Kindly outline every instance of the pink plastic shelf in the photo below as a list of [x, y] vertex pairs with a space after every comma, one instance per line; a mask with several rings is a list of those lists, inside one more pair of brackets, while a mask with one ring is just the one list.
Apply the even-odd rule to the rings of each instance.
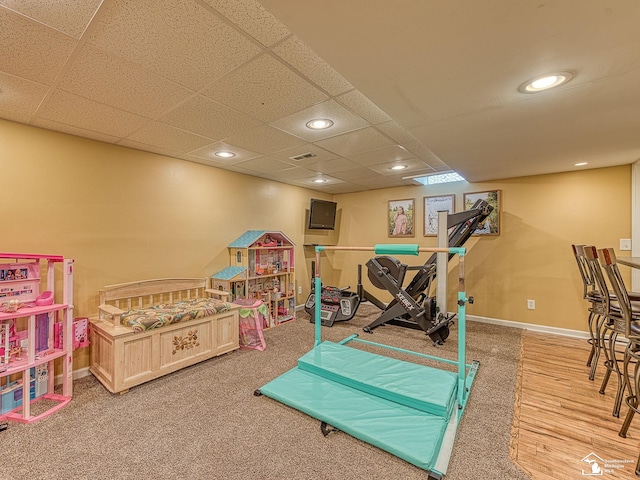
[[0, 253], [0, 258], [17, 259], [46, 259], [53, 262], [62, 262], [64, 259], [64, 257], [59, 255], [30, 254], [11, 253]]

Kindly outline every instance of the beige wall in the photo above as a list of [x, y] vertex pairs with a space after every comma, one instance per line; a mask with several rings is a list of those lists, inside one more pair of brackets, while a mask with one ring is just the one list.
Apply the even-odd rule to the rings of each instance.
[[[330, 195], [175, 159], [0, 120], [0, 157], [3, 187], [0, 191], [0, 205], [4, 206], [1, 218], [4, 225], [0, 251], [4, 252], [55, 254], [74, 259], [75, 316], [91, 316], [97, 313], [98, 290], [105, 285], [149, 278], [208, 276], [229, 265], [228, 244], [249, 229], [282, 230], [298, 245], [295, 262], [297, 279], [308, 295], [309, 273], [305, 266], [303, 225], [311, 197], [330, 199]], [[77, 351], [75, 369], [87, 366], [86, 352]], [[307, 296], [299, 295], [297, 301], [301, 304]]]
[[[585, 331], [586, 309], [570, 244], [575, 242], [617, 247], [619, 238], [630, 238], [631, 166], [514, 179], [480, 184], [453, 184], [430, 187], [406, 187], [334, 196], [338, 204], [339, 231], [309, 234], [304, 227], [310, 197], [332, 199], [330, 195], [166, 157], [0, 120], [0, 157], [3, 187], [0, 191], [4, 225], [1, 251], [56, 254], [75, 259], [74, 280], [76, 316], [95, 315], [98, 289], [104, 285], [148, 278], [187, 276], [208, 276], [228, 265], [227, 245], [248, 229], [283, 230], [299, 247], [296, 254], [296, 280], [305, 292], [296, 299], [301, 305], [308, 293], [312, 249], [302, 247], [306, 243], [338, 243], [342, 245], [370, 245], [390, 242], [386, 232], [387, 201], [395, 199], [416, 198], [416, 237], [400, 241], [434, 247], [435, 239], [422, 237], [423, 196], [455, 193], [457, 210], [462, 208], [462, 193], [490, 189], [502, 190], [501, 236], [472, 240], [466, 262], [467, 290], [477, 301], [469, 307], [469, 314]], [[324, 284], [355, 287], [358, 262], [364, 264], [370, 255], [353, 253], [323, 254], [322, 266]], [[88, 366], [86, 352], [78, 351], [75, 368]], [[410, 265], [424, 263], [425, 257], [402, 259]], [[526, 299], [536, 299], [536, 310], [526, 310]], [[456, 288], [455, 275], [450, 280], [450, 291]], [[385, 299], [385, 295], [369, 286], [371, 292]]]
[[[571, 249], [571, 243], [593, 244], [600, 247], [610, 246], [617, 249], [620, 238], [631, 238], [631, 165], [612, 168], [587, 170], [568, 173], [517, 178], [476, 184], [458, 183], [426, 187], [416, 186], [342, 195], [335, 197], [342, 211], [341, 242], [348, 245], [372, 245], [378, 243], [391, 243], [386, 232], [387, 201], [395, 199], [416, 198], [416, 238], [393, 240], [405, 243], [419, 243], [423, 246], [436, 246], [435, 238], [423, 236], [423, 196], [455, 193], [456, 212], [462, 210], [463, 192], [501, 189], [501, 235], [492, 237], [474, 237], [465, 245], [470, 248], [465, 260], [467, 294], [475, 297], [475, 304], [469, 306], [467, 313], [484, 317], [586, 331], [586, 303], [582, 298], [582, 285]], [[330, 262], [339, 270], [338, 282], [346, 285], [355, 282], [358, 262], [365, 263], [368, 257], [364, 254], [335, 252]], [[419, 265], [424, 263], [426, 256], [400, 258], [407, 265]], [[457, 288], [457, 267], [449, 278], [448, 287], [450, 294]], [[536, 300], [536, 310], [526, 309], [526, 299]], [[376, 295], [385, 298], [379, 290], [366, 288]], [[624, 275], [629, 278], [628, 268], [622, 267]], [[410, 271], [406, 278], [414, 278]]]

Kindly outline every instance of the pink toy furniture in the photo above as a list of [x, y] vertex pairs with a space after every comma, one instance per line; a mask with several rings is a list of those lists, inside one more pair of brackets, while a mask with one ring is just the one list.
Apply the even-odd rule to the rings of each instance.
[[[0, 420], [8, 420], [26, 423], [31, 423], [48, 416], [69, 403], [72, 397], [72, 382], [73, 260], [53, 255], [0, 253], [0, 345]], [[61, 264], [63, 290], [60, 303], [55, 303], [55, 264]], [[50, 400], [53, 405], [38, 415], [31, 415], [31, 404], [42, 399]], [[54, 370], [58, 362], [62, 368], [62, 394], [54, 393]], [[58, 329], [61, 341], [55, 346], [55, 333]], [[46, 276], [41, 280], [41, 272]]]

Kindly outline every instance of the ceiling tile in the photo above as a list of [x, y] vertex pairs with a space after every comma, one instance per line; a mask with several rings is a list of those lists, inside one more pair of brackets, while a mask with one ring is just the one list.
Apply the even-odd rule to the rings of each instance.
[[289, 64], [330, 95], [335, 96], [353, 89], [354, 87], [328, 64], [313, 51], [298, 37], [293, 36], [272, 49], [279, 56]]
[[336, 100], [370, 123], [374, 125], [390, 121], [391, 119], [387, 114], [374, 104], [367, 97], [357, 90], [353, 90], [336, 98]]
[[[323, 174], [316, 174], [316, 175], [304, 178], [297, 179], [292, 181], [293, 183], [307, 187], [316, 189], [321, 190], [325, 187], [332, 185], [344, 183], [341, 179], [329, 175]], [[318, 179], [323, 179], [327, 181], [324, 183], [316, 183], [313, 181]]]
[[10, 118], [4, 115], [10, 114], [12, 120], [28, 123], [48, 91], [48, 87], [25, 79], [0, 72], [0, 108], [3, 112], [3, 118]]
[[366, 191], [368, 187], [366, 187], [351, 183], [345, 183], [331, 184], [322, 189], [321, 191], [328, 193], [335, 194], [353, 193], [358, 192]]
[[311, 164], [305, 167], [315, 172], [330, 174], [334, 175], [342, 171], [354, 169], [361, 167], [354, 162], [344, 158], [336, 158], [336, 159], [318, 162]]
[[85, 45], [81, 52], [77, 56], [60, 81], [59, 88], [72, 93], [124, 110], [151, 118], [154, 118], [196, 93], [140, 67], [128, 61], [101, 51], [89, 45]]
[[114, 136], [108, 135], [100, 132], [92, 131], [79, 127], [72, 126], [49, 120], [41, 118], [37, 118], [33, 123], [34, 126], [47, 129], [49, 130], [61, 132], [77, 136], [96, 140], [107, 143], [115, 143], [121, 138]]
[[[217, 142], [192, 151], [180, 157], [183, 158], [192, 157], [209, 160], [220, 163], [224, 165], [234, 164], [258, 157], [260, 157], [259, 153], [243, 149], [225, 142]], [[220, 151], [231, 151], [236, 154], [235, 157], [228, 159], [224, 159], [215, 156], [215, 153]]]
[[368, 166], [391, 163], [392, 162], [414, 157], [417, 156], [398, 145], [391, 145], [386, 147], [375, 150], [372, 150], [361, 154], [348, 156], [350, 159], [359, 164], [364, 166]]
[[283, 24], [278, 21], [256, 0], [202, 0], [207, 4], [211, 6], [262, 44], [266, 46], [271, 46], [286, 37], [290, 32]]
[[171, 157], [176, 157], [181, 153], [173, 149], [164, 148], [159, 145], [150, 145], [145, 143], [137, 142], [125, 139], [119, 142], [118, 141], [118, 145], [139, 150], [158, 154]]
[[261, 124], [258, 120], [203, 96], [196, 96], [159, 119], [161, 122], [216, 140], [221, 140], [234, 134], [256, 127]]
[[96, 11], [102, 2], [102, 0], [39, 0], [34, 1], [14, 0], [0, 0], [0, 4], [73, 37], [80, 38]]
[[364, 179], [371, 178], [376, 178], [381, 177], [379, 173], [365, 167], [361, 167], [352, 169], [338, 172], [333, 174], [335, 177], [348, 182], [352, 182]]
[[287, 169], [278, 171], [275, 176], [284, 180], [295, 180], [303, 178], [307, 178], [314, 175], [316, 173], [313, 171], [305, 168], [299, 167], [295, 167]]
[[117, 137], [125, 137], [145, 125], [149, 120], [143, 117], [86, 99], [57, 89], [48, 99], [38, 112], [38, 118], [49, 120], [68, 125]]
[[307, 82], [269, 54], [264, 54], [216, 82], [209, 88], [203, 91], [204, 95], [246, 113], [267, 123], [281, 117], [286, 116], [327, 99], [328, 97], [314, 86]]
[[262, 125], [252, 129], [248, 129], [224, 139], [228, 143], [263, 154], [270, 154], [274, 152], [291, 148], [296, 148], [306, 143], [304, 140], [267, 125]]
[[192, 89], [199, 89], [245, 62], [260, 52], [260, 47], [224, 21], [219, 16], [198, 3], [188, 0], [139, 0], [133, 1], [115, 0], [104, 5], [102, 14], [90, 32], [88, 41], [103, 50], [136, 63], [155, 73]]
[[356, 155], [364, 152], [385, 147], [393, 144], [393, 142], [372, 127], [368, 127], [356, 131], [333, 137], [315, 142], [315, 144], [321, 147], [345, 157]]
[[[0, 44], [4, 53], [0, 56], [0, 71], [14, 75], [46, 85], [51, 85], [62, 68], [77, 43], [75, 39], [35, 21], [26, 18], [16, 13], [0, 7]], [[6, 52], [21, 52], [17, 54], [10, 55]]]
[[403, 146], [409, 151], [413, 153], [429, 165], [435, 168], [440, 168], [451, 169], [432, 151], [416, 140], [415, 142], [407, 143]]
[[[291, 165], [307, 167], [320, 161], [330, 160], [338, 157], [337, 155], [320, 148], [312, 144], [304, 144], [302, 146], [276, 152], [270, 155], [273, 157], [291, 164]], [[311, 156], [297, 160], [291, 157], [298, 157], [302, 155], [307, 155], [310, 154]]]
[[276, 159], [267, 156], [263, 156], [250, 160], [235, 164], [236, 166], [252, 171], [273, 174], [282, 170], [290, 169], [291, 165]]
[[174, 155], [180, 155], [202, 147], [211, 143], [210, 139], [158, 122], [151, 122], [119, 143], [125, 145], [127, 141], [156, 146], [167, 151], [172, 151]]
[[[421, 172], [426, 170], [433, 171], [433, 169], [422, 161], [416, 158], [408, 158], [410, 159], [405, 159], [394, 162], [369, 166], [370, 169], [386, 176], [407, 175], [413, 174], [415, 172]], [[403, 170], [390, 170], [395, 165], [403, 165], [407, 167]]]
[[384, 122], [386, 123], [377, 124], [376, 128], [397, 142], [401, 144], [410, 143], [416, 143], [417, 139], [412, 135], [398, 123], [394, 121]]
[[[284, 131], [292, 134], [311, 142], [335, 136], [344, 133], [366, 127], [368, 124], [365, 120], [351, 112], [338, 103], [333, 100], [329, 100], [317, 104], [296, 113], [272, 122], [271, 125]], [[334, 123], [332, 127], [322, 130], [316, 130], [310, 129], [305, 125], [309, 120], [322, 118], [331, 119]]]
[[386, 176], [378, 176], [380, 177], [367, 178], [352, 182], [368, 189], [376, 189], [389, 188], [397, 186], [402, 186], [407, 184], [402, 180], [402, 177]]

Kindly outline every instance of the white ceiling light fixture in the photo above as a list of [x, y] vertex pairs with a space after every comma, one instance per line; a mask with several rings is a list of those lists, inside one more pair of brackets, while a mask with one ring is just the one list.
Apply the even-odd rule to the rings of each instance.
[[407, 169], [408, 167], [407, 165], [399, 164], [390, 167], [391, 170], [397, 171]]
[[226, 159], [235, 157], [236, 155], [235, 153], [228, 151], [219, 151], [214, 153], [214, 155], [220, 158], [224, 158]]
[[329, 119], [322, 118], [318, 119], [313, 119], [306, 123], [307, 128], [314, 130], [321, 130], [329, 128], [334, 125], [334, 122]]
[[518, 89], [522, 93], [528, 94], [531, 93], [536, 93], [560, 86], [570, 81], [575, 76], [570, 72], [557, 72], [536, 77], [522, 84]]
[[327, 182], [327, 180], [322, 178], [318, 178], [313, 180], [313, 183], [318, 184], [328, 183]]
[[574, 166], [578, 167], [587, 165], [589, 163], [587, 162], [578, 162], [580, 163], [575, 163]]

